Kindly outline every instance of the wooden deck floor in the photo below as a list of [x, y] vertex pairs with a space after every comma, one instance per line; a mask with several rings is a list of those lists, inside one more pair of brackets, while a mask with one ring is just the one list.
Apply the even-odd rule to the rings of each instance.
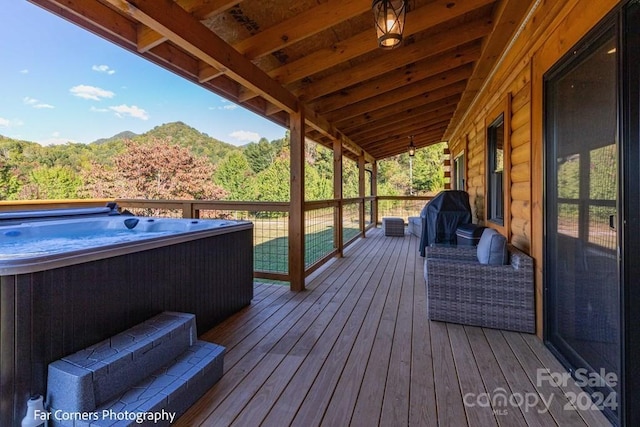
[[178, 421], [179, 426], [347, 426], [516, 426], [601, 426], [610, 425], [598, 411], [577, 411], [566, 396], [577, 396], [582, 391], [573, 384], [559, 387], [544, 381], [538, 386], [537, 371], [545, 368], [553, 372], [565, 372], [536, 336], [429, 321], [426, 314], [426, 296], [422, 270], [423, 260], [417, 252], [418, 239], [414, 237], [385, 237], [378, 228], [350, 247], [343, 258], [336, 260], [309, 278], [306, 292], [292, 293], [284, 286], [257, 284], [252, 305], [205, 334], [202, 338], [227, 346], [223, 378]]

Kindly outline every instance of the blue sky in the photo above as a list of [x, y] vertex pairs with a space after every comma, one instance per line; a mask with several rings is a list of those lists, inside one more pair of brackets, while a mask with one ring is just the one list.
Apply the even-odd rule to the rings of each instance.
[[44, 145], [71, 142], [87, 143], [125, 131], [143, 133], [163, 123], [181, 121], [217, 139], [237, 145], [243, 145], [263, 137], [271, 140], [284, 137], [285, 129], [94, 35], [24, 0], [12, 0], [4, 2], [0, 19], [0, 135], [40, 143]]

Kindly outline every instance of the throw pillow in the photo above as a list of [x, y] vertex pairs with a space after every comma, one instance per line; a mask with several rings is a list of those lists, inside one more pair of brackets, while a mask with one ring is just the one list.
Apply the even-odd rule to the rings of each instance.
[[477, 256], [478, 260], [481, 264], [498, 265], [503, 265], [508, 263], [508, 254], [506, 238], [495, 230], [490, 228], [484, 230], [477, 247]]

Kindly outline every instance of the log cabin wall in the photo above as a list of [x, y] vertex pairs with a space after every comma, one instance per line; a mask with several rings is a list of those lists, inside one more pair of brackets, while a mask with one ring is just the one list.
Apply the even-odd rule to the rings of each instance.
[[528, 253], [534, 258], [536, 267], [536, 304], [537, 334], [542, 338], [543, 306], [543, 131], [543, 76], [562, 56], [615, 8], [624, 2], [616, 0], [600, 0], [596, 2], [588, 0], [541, 0], [534, 3], [525, 23], [472, 104], [463, 117], [450, 127], [447, 133], [452, 159], [464, 152], [466, 159], [466, 189], [469, 193], [474, 222], [491, 226], [486, 220], [485, 200], [486, 196], [487, 126], [494, 118], [495, 111], [505, 111], [505, 126], [509, 131], [505, 137], [505, 228], [499, 230], [508, 237], [513, 245]]

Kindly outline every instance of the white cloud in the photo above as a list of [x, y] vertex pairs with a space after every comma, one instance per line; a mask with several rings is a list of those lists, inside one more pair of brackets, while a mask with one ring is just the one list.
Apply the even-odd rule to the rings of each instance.
[[254, 132], [241, 130], [237, 130], [229, 134], [230, 137], [240, 142], [255, 142], [259, 140], [260, 139], [260, 135], [258, 133]]
[[22, 74], [28, 74], [29, 72], [29, 70], [28, 69], [24, 69], [19, 72]]
[[116, 95], [113, 92], [96, 87], [92, 86], [84, 85], [79, 85], [71, 88], [70, 91], [73, 95], [85, 99], [99, 101], [104, 98], [112, 98]]
[[18, 119], [12, 120], [0, 117], [0, 127], [9, 128], [13, 128], [21, 126], [25, 125], [23, 121]]
[[91, 106], [90, 109], [90, 111], [94, 112], [98, 112], [103, 113], [111, 111], [107, 108], [98, 108], [94, 106]]
[[148, 120], [149, 116], [145, 110], [140, 108], [136, 106], [130, 106], [122, 104], [123, 105], [109, 107], [109, 109], [115, 112], [118, 117], [131, 116], [129, 117], [138, 118], [142, 120]]
[[111, 75], [115, 74], [116, 71], [112, 69], [107, 65], [93, 65], [92, 68], [92, 70], [97, 72], [104, 73]]
[[55, 108], [53, 105], [42, 103], [38, 100], [34, 98], [29, 97], [25, 97], [24, 99], [23, 97], [23, 103], [27, 105], [31, 106], [36, 109], [51, 109]]

